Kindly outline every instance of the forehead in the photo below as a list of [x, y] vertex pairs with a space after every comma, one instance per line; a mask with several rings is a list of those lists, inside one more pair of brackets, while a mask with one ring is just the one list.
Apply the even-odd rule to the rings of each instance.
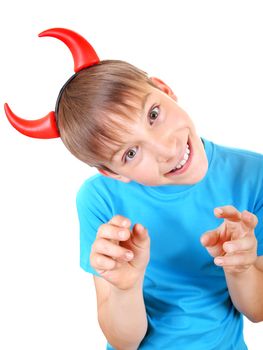
[[107, 141], [109, 148], [109, 153], [110, 155], [109, 162], [113, 162], [118, 154], [126, 147], [130, 136], [135, 136], [134, 125], [141, 122], [147, 112], [148, 101], [151, 99], [152, 93], [150, 90], [141, 96], [141, 98], [134, 99], [127, 101], [126, 100], [127, 104], [117, 108], [118, 110], [108, 116], [107, 124], [104, 126], [109, 130], [110, 136]]
[[134, 98], [129, 98], [116, 108], [114, 112], [109, 114], [109, 122], [119, 126], [120, 135], [127, 136], [127, 133], [131, 135], [131, 127], [136, 123], [140, 121], [144, 116], [146, 112], [147, 103], [152, 94], [151, 90], [141, 95]]

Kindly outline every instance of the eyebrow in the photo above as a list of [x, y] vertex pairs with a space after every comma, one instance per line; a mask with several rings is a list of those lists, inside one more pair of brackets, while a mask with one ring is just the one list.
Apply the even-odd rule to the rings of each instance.
[[[152, 94], [150, 93], [149, 93], [145, 95], [142, 101], [141, 109], [142, 111], [140, 118], [142, 119], [144, 117], [145, 113], [145, 107], [149, 98], [149, 96]], [[114, 160], [112, 159], [125, 148], [126, 148], [126, 144], [125, 144], [119, 148], [119, 149], [115, 151], [110, 160], [110, 161]]]

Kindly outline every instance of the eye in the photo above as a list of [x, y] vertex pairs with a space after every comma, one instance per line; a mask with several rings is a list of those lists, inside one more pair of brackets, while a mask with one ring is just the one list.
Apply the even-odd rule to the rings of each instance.
[[[151, 121], [155, 121], [158, 117], [160, 113], [160, 106], [154, 106], [154, 107], [150, 109], [149, 113], [149, 117]], [[133, 150], [138, 148], [136, 147], [132, 147], [134, 148], [129, 149], [127, 153], [124, 156], [124, 163], [126, 163], [127, 161], [127, 159], [129, 159], [128, 162], [131, 161], [134, 159], [137, 153], [137, 152]], [[152, 123], [151, 124], [152, 126]]]
[[158, 106], [156, 106], [150, 110], [149, 116], [151, 120], [155, 121], [158, 117], [160, 112], [160, 107]]
[[133, 150], [138, 147], [134, 147], [134, 148], [129, 149], [127, 153], [125, 154], [124, 159], [125, 164], [127, 160], [128, 157], [131, 161], [135, 156], [136, 154], [137, 153]]

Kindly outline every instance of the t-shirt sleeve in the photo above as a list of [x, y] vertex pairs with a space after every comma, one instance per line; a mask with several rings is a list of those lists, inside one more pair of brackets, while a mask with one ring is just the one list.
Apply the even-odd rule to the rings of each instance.
[[96, 271], [90, 264], [90, 256], [92, 245], [96, 238], [98, 229], [100, 225], [109, 221], [112, 216], [110, 208], [107, 202], [97, 188], [93, 185], [91, 181], [86, 181], [81, 187], [77, 194], [76, 199], [76, 203], [78, 215], [79, 222], [80, 236], [80, 266], [87, 272], [89, 272], [96, 276], [100, 276]]

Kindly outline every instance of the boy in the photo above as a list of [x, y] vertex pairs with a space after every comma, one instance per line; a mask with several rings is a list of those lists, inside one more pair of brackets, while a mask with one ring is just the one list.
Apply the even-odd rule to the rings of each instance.
[[[254, 152], [220, 146], [199, 137], [192, 121], [185, 111], [178, 105], [176, 97], [170, 87], [157, 78], [149, 78], [147, 74], [127, 63], [119, 61], [97, 61], [87, 68], [81, 68], [64, 86], [59, 96], [55, 113], [58, 132], [66, 146], [77, 158], [98, 169], [99, 173], [86, 181], [81, 187], [76, 197], [80, 226], [81, 268], [93, 274], [97, 295], [98, 317], [101, 328], [108, 341], [107, 349], [126, 350], [142, 349], [146, 350], [231, 349], [240, 350], [247, 349], [242, 334], [242, 313], [255, 323], [263, 320], [263, 156]], [[20, 123], [7, 108], [7, 113], [13, 124]], [[21, 131], [21, 126], [15, 126]]]

